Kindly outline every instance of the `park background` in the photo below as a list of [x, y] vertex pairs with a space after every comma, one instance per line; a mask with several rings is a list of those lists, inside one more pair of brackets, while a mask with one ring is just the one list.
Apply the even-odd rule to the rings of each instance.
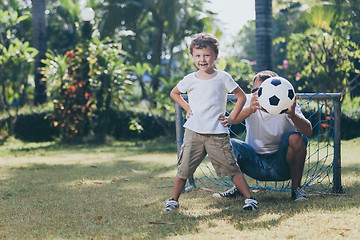
[[[235, 35], [233, 30], [228, 32], [226, 26], [209, 7], [214, 6], [207, 1], [64, 1], [5, 1], [1, 3], [0, 74], [0, 121], [1, 139], [13, 136], [26, 141], [41, 141], [58, 140], [62, 142], [93, 141], [104, 144], [109, 137], [117, 140], [133, 138], [147, 139], [174, 134], [174, 105], [168, 93], [183, 76], [196, 69], [188, 53], [188, 43], [195, 34], [204, 31], [212, 33], [224, 42], [216, 68], [229, 72], [246, 93], [250, 91], [252, 78], [258, 70], [271, 69], [291, 81], [297, 93], [342, 93], [342, 139], [349, 139], [360, 136], [359, 129], [351, 126], [359, 125], [359, 26], [358, 1], [272, 1], [258, 2], [258, 24], [264, 24], [256, 29], [256, 20], [249, 20]], [[90, 15], [81, 18], [81, 12], [87, 7], [91, 7]]]
[[[360, 4], [358, 0], [250, 1], [253, 5], [249, 10], [253, 17], [235, 32], [216, 14], [217, 8], [209, 1], [190, 0], [184, 1], [148, 0], [94, 0], [86, 1], [64, 0], [4, 0], [0, 4], [0, 168], [2, 188], [0, 226], [0, 236], [4, 238], [40, 238], [127, 238], [153, 238], [200, 233], [203, 228], [217, 229], [222, 226], [231, 231], [271, 230], [271, 234], [290, 218], [306, 218], [305, 228], [313, 224], [310, 219], [318, 214], [319, 204], [322, 211], [320, 215], [329, 221], [331, 215], [349, 221], [351, 226], [332, 226], [330, 236], [358, 236], [358, 227], [350, 216], [358, 217], [358, 158], [360, 129], [359, 45], [360, 41]], [[204, 199], [210, 202], [210, 207], [226, 209], [213, 213], [205, 203], [189, 207], [172, 217], [160, 215], [159, 210], [170, 192], [176, 161], [175, 124], [175, 110], [169, 92], [183, 76], [196, 69], [187, 51], [190, 40], [195, 34], [203, 31], [212, 33], [220, 39], [221, 47], [217, 68], [229, 72], [246, 93], [250, 92], [253, 76], [258, 70], [271, 69], [291, 81], [297, 93], [341, 93], [341, 136], [345, 151], [343, 173], [347, 180], [349, 194], [333, 199], [322, 199], [296, 208], [286, 201], [283, 207], [272, 206], [272, 202], [281, 201], [276, 194], [262, 193], [271, 209], [245, 217], [235, 206], [235, 214], [229, 211], [236, 204], [212, 202], [200, 192], [195, 192], [195, 198]], [[136, 202], [147, 212], [146, 223], [133, 230], [131, 222], [142, 222], [142, 214], [135, 212]], [[246, 5], [228, 3], [224, 0], [221, 4], [233, 9], [244, 9]], [[301, 233], [284, 231], [285, 238], [301, 238]], [[143, 188], [144, 182], [157, 187], [155, 193]], [[122, 195], [126, 189], [131, 189], [124, 194], [134, 200], [134, 206]], [[91, 189], [104, 198], [93, 200]], [[304, 236], [318, 236], [315, 229], [307, 232]], [[193, 197], [186, 196], [184, 201], [188, 206]], [[116, 202], [125, 212], [117, 213]], [[331, 119], [325, 120], [325, 127], [330, 127]], [[185, 220], [184, 226], [172, 226]], [[286, 224], [286, 228], [304, 228]], [[238, 215], [246, 222], [237, 222]], [[142, 198], [145, 192], [151, 199]], [[96, 206], [101, 203], [102, 213]], [[100, 226], [110, 227], [109, 232]], [[304, 209], [310, 212], [307, 217]]]

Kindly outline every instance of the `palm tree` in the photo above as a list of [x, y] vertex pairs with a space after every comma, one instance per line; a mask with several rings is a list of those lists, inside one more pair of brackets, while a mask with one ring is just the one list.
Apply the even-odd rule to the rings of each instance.
[[35, 90], [34, 95], [34, 104], [36, 105], [44, 103], [46, 100], [46, 85], [45, 81], [42, 81], [43, 76], [42, 75], [39, 68], [43, 66], [41, 59], [45, 58], [46, 48], [45, 11], [45, 0], [32, 0], [32, 8], [33, 30], [33, 43], [34, 47], [39, 51], [35, 58], [34, 71]]
[[256, 22], [256, 71], [267, 70], [272, 70], [273, 66], [272, 45], [272, 0], [255, 0]]

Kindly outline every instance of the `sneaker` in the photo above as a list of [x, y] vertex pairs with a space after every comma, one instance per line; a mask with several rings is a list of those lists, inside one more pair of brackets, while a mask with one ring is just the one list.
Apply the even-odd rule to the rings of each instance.
[[258, 202], [255, 198], [251, 197], [247, 199], [245, 199], [245, 205], [243, 206], [243, 210], [246, 210], [253, 211], [258, 209]]
[[241, 194], [236, 187], [237, 186], [233, 186], [232, 188], [222, 193], [216, 193], [212, 195], [215, 198], [220, 198], [225, 197], [230, 198], [234, 198], [239, 195], [241, 195]]
[[179, 208], [179, 204], [178, 201], [174, 200], [175, 199], [171, 199], [167, 201], [166, 204], [165, 210], [167, 211], [171, 211], [176, 209]]
[[292, 191], [292, 199], [295, 201], [304, 201], [308, 200], [309, 197], [307, 193], [302, 189], [298, 187], [297, 189], [296, 187], [296, 189]]

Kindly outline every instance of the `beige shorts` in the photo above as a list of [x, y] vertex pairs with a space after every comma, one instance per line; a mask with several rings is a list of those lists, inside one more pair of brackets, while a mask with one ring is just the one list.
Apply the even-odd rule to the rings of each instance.
[[196, 169], [207, 155], [207, 153], [216, 172], [219, 177], [228, 176], [233, 176], [241, 172], [236, 160], [236, 158], [231, 145], [229, 134], [200, 134], [185, 128], [184, 138], [178, 160], [178, 170], [177, 174], [179, 178], [186, 179], [191, 178]]

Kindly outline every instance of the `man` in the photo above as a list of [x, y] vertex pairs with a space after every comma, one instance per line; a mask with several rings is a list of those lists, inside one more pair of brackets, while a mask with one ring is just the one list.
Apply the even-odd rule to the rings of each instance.
[[[268, 78], [279, 76], [271, 71], [261, 71], [254, 77], [252, 95], [248, 96], [243, 109], [235, 120], [235, 124], [240, 123], [245, 120], [247, 133], [245, 142], [234, 139], [230, 139], [239, 165], [243, 173], [255, 179], [262, 181], [283, 181], [291, 179], [292, 199], [296, 201], [308, 200], [308, 195], [304, 190], [300, 188], [306, 155], [307, 138], [304, 136], [311, 136], [312, 132], [312, 126], [310, 121], [305, 118], [295, 100], [292, 106], [285, 114], [271, 115], [262, 110], [258, 100], [257, 91], [263, 81]], [[216, 193], [212, 197], [234, 197], [239, 194], [237, 189], [234, 187], [223, 193]], [[221, 116], [222, 124], [227, 127], [229, 123], [225, 116]]]

